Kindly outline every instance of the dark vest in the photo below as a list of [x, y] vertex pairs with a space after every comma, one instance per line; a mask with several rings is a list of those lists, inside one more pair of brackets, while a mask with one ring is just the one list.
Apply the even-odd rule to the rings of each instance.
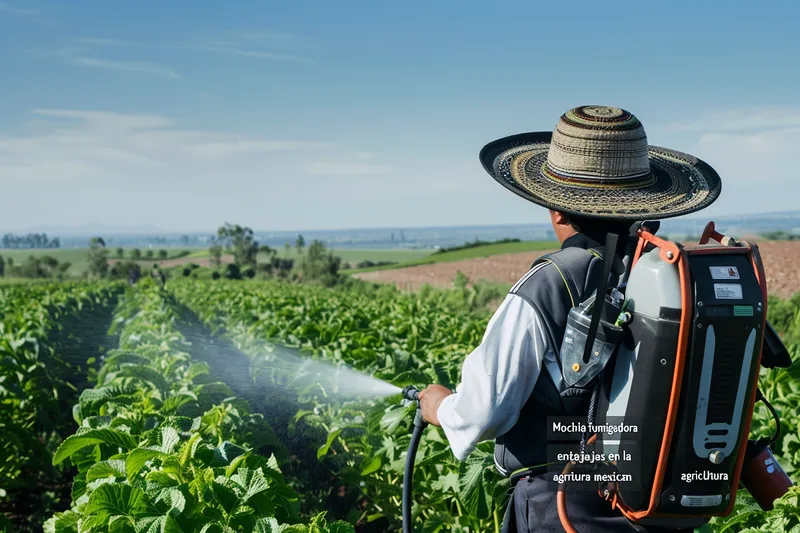
[[[539, 316], [557, 358], [557, 375], [561, 376], [559, 351], [564, 334], [568, 314], [572, 307], [579, 305], [596, 290], [602, 271], [602, 246], [580, 234], [567, 239], [559, 251], [539, 258], [528, 273], [510, 291], [528, 302]], [[554, 417], [581, 417], [585, 423], [591, 392], [591, 388], [569, 388], [561, 391], [543, 362], [541, 372], [531, 395], [521, 411], [517, 423], [507, 433], [495, 439], [495, 464], [501, 474], [507, 476], [548, 463], [548, 421], [551, 425]], [[579, 444], [578, 440], [565, 444]]]

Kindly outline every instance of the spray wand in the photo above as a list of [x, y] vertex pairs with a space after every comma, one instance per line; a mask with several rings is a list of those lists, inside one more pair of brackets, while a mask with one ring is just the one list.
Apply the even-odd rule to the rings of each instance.
[[428, 424], [424, 421], [419, 403], [419, 390], [412, 385], [408, 385], [403, 389], [402, 394], [403, 398], [411, 402], [416, 402], [417, 406], [414, 422], [414, 427], [409, 445], [405, 464], [402, 497], [402, 523], [403, 533], [413, 533], [413, 524], [411, 516], [413, 468], [418, 447], [421, 437], [423, 431]]

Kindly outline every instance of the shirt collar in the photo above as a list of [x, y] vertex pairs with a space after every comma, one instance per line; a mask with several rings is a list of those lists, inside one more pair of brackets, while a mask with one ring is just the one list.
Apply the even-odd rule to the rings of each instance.
[[581, 233], [577, 233], [567, 238], [562, 244], [561, 249], [573, 247], [584, 249], [597, 248], [602, 248], [604, 244], [599, 243]]

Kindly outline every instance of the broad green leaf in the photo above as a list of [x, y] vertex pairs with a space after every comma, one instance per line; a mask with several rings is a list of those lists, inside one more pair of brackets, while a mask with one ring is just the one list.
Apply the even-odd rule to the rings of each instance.
[[412, 420], [408, 417], [417, 409], [412, 405], [405, 408], [396, 408], [388, 411], [382, 418], [380, 423], [382, 432], [386, 435], [393, 435], [404, 422], [410, 424]]
[[203, 375], [210, 374], [210, 369], [209, 365], [205, 362], [193, 362], [189, 367], [187, 372], [187, 376], [189, 380], [193, 380], [197, 377]]
[[136, 523], [136, 533], [185, 533], [178, 525], [171, 515], [163, 515], [156, 517], [148, 517], [140, 519]]
[[44, 533], [78, 533], [78, 521], [80, 517], [78, 514], [72, 511], [68, 511], [61, 513], [57, 513], [45, 523], [43, 527]]
[[169, 456], [158, 449], [150, 448], [137, 448], [132, 451], [129, 454], [126, 461], [126, 469], [128, 480], [132, 480], [145, 466], [148, 461], [156, 458], [165, 459]]
[[459, 473], [451, 471], [443, 474], [431, 484], [431, 488], [432, 488], [443, 493], [450, 492], [458, 495], [460, 491], [460, 482]]
[[106, 444], [119, 447], [125, 450], [130, 450], [136, 447], [136, 443], [130, 435], [117, 430], [105, 429], [96, 429], [68, 437], [58, 448], [53, 458], [53, 465], [57, 465], [76, 452], [88, 446], [96, 444]]
[[239, 499], [233, 491], [227, 487], [215, 481], [211, 483], [212, 494], [215, 500], [225, 512], [227, 516], [231, 516], [239, 506]]
[[327, 454], [333, 443], [339, 436], [343, 431], [342, 429], [338, 429], [329, 433], [325, 444], [320, 447], [317, 452], [317, 458], [320, 459]]
[[139, 516], [143, 517], [155, 511], [146, 499], [145, 492], [129, 485], [118, 483], [100, 485], [90, 496], [88, 503], [84, 509], [84, 514], [93, 515], [102, 520], [113, 517], [126, 517], [135, 518]]
[[160, 391], [168, 391], [170, 387], [163, 375], [156, 370], [145, 365], [124, 365], [119, 371], [119, 375], [138, 379], [152, 385]]
[[168, 427], [161, 430], [161, 444], [160, 449], [163, 453], [167, 454], [171, 454], [175, 448], [180, 442], [180, 437], [177, 431], [172, 427]]
[[465, 507], [466, 512], [477, 517], [486, 518], [489, 514], [489, 499], [487, 487], [484, 486], [484, 472], [487, 468], [482, 461], [474, 460], [462, 463], [459, 472], [459, 495]]
[[364, 466], [361, 472], [361, 476], [367, 476], [379, 470], [382, 464], [380, 456], [375, 456], [371, 461]]
[[237, 457], [246, 453], [249, 451], [241, 447], [230, 442], [226, 441], [221, 444], [214, 452], [213, 465], [216, 466], [227, 466]]
[[243, 489], [244, 493], [240, 498], [242, 502], [246, 503], [255, 495], [265, 491], [269, 488], [269, 484], [263, 473], [261, 468], [254, 471], [245, 467], [238, 470], [234, 475], [229, 478], [231, 482], [237, 484]]
[[162, 490], [155, 499], [156, 504], [161, 503], [166, 504], [167, 508], [166, 514], [173, 516], [183, 513], [185, 508], [186, 508], [187, 502], [185, 495], [178, 488], [171, 488]]
[[257, 520], [255, 526], [254, 533], [277, 533], [280, 531], [278, 522], [275, 518], [271, 517], [261, 518]]
[[126, 476], [125, 470], [126, 468], [126, 462], [123, 460], [106, 460], [98, 463], [90, 467], [86, 474], [86, 481], [89, 482], [102, 478], [111, 477], [111, 476], [125, 478]]

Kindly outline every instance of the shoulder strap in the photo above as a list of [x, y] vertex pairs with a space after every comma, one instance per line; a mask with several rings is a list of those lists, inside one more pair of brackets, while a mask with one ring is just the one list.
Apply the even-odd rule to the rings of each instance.
[[602, 254], [596, 249], [566, 248], [555, 252], [541, 256], [532, 264], [531, 269], [539, 264], [547, 262], [553, 264], [563, 280], [568, 292], [573, 307], [580, 305], [586, 285], [585, 281], [589, 274], [589, 270], [594, 259], [602, 259]]
[[613, 250], [617, 248], [618, 235], [610, 233], [606, 236], [605, 250], [612, 250], [612, 253], [606, 254], [602, 261], [602, 273], [597, 290], [590, 327], [587, 336], [583, 358], [584, 363], [588, 362], [592, 351], [603, 307], [605, 303], [605, 298], [614, 258]]

